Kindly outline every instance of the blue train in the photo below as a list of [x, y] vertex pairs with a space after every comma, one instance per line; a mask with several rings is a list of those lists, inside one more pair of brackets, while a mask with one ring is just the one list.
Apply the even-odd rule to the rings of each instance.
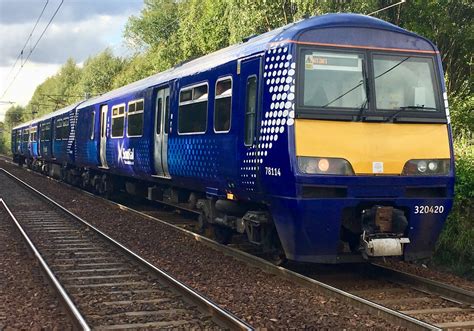
[[213, 230], [224, 243], [236, 232], [266, 251], [280, 251], [290, 260], [315, 263], [339, 263], [383, 256], [399, 256], [407, 260], [429, 257], [452, 205], [454, 180], [453, 150], [447, 98], [439, 52], [434, 44], [425, 38], [378, 19], [357, 14], [329, 14], [303, 20], [277, 29], [94, 98], [83, 101], [14, 128], [12, 135], [12, 150], [16, 161], [69, 182], [105, 194], [120, 190], [200, 211], [199, 226]]

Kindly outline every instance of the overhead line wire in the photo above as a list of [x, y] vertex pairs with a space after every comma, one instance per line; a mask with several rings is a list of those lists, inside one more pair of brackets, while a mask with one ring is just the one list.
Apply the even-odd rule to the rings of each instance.
[[13, 84], [24, 66], [27, 62], [40, 41], [50, 25], [61, 7], [65, 0], [61, 0], [61, 2], [58, 6], [48, 23], [38, 39], [28, 54], [27, 58], [25, 60], [21, 66], [19, 70], [15, 76], [12, 81], [5, 90], [0, 98], [0, 99], [3, 98], [9, 89]]
[[28, 42], [31, 38], [47, 6], [49, 2], [49, 0], [46, 0], [46, 2], [40, 14], [37, 19], [35, 24], [26, 41], [20, 52], [7, 76], [6, 76], [5, 80], [7, 80], [14, 69], [20, 58], [22, 56], [26, 46], [27, 46]]

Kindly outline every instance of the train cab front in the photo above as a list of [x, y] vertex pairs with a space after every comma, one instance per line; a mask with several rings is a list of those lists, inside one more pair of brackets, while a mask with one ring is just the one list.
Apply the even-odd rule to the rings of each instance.
[[288, 140], [291, 168], [294, 178], [294, 197], [275, 196], [271, 204], [272, 213], [282, 245], [288, 258], [302, 262], [333, 263], [359, 261], [378, 257], [397, 256], [408, 260], [430, 257], [452, 205], [454, 178], [454, 168], [447, 102], [443, 96], [442, 72], [435, 52], [346, 49], [304, 45], [298, 47], [295, 107], [295, 118]]
[[289, 208], [294, 214], [294, 221], [299, 222], [300, 238], [294, 242], [301, 246], [306, 241], [316, 260], [319, 251], [324, 252], [322, 261], [354, 260], [354, 255], [366, 258], [386, 256], [403, 256], [406, 260], [430, 257], [452, 204], [453, 186], [453, 169], [447, 124], [374, 123], [297, 119], [295, 123], [295, 178], [296, 194], [295, 205]]

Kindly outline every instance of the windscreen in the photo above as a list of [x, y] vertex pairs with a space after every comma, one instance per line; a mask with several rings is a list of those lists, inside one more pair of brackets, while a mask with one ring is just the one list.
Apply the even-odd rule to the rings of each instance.
[[373, 55], [374, 76], [376, 99], [376, 106], [377, 110], [389, 110], [410, 109], [424, 111], [436, 111], [436, 104], [435, 91], [433, 83], [435, 79], [432, 60], [428, 58], [408, 56], [382, 55]]
[[327, 108], [339, 108], [359, 109], [366, 106], [365, 81], [363, 71], [363, 55], [359, 54], [343, 53], [320, 51], [307, 50], [302, 53], [304, 63], [303, 96], [302, 106], [306, 107]]

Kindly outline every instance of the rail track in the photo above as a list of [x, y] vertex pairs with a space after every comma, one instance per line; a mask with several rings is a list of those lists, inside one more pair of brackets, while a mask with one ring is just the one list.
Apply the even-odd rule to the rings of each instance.
[[377, 264], [367, 264], [365, 265], [326, 266], [312, 267], [296, 267], [295, 270], [309, 277], [338, 288], [411, 317], [424, 321], [440, 329], [474, 329], [474, 293], [463, 289], [399, 271]]
[[104, 330], [152, 328], [234, 329], [251, 330], [251, 327], [228, 312], [140, 257], [16, 177], [2, 169], [0, 173], [2, 204], [24, 237], [78, 328]]
[[[299, 265], [291, 270], [276, 266], [256, 256], [234, 248], [222, 245], [206, 237], [201, 236], [189, 230], [189, 222], [184, 218], [174, 215], [168, 211], [160, 211], [150, 205], [146, 207], [141, 207], [135, 203], [132, 207], [98, 197], [109, 203], [134, 213], [182, 231], [186, 235], [224, 253], [270, 273], [292, 281], [298, 284], [314, 288], [329, 296], [335, 297], [357, 307], [376, 314], [398, 325], [415, 330], [468, 329], [474, 328], [474, 323], [471, 317], [474, 311], [474, 292], [468, 291], [420, 277], [402, 273], [392, 269], [377, 265], [363, 265], [364, 272], [349, 272], [341, 273], [342, 282], [338, 282], [337, 275], [333, 273], [330, 278], [328, 274], [309, 271], [304, 267], [302, 272]], [[359, 286], [350, 287], [351, 277], [359, 281], [351, 281]], [[164, 221], [160, 218], [172, 216], [170, 221]], [[362, 280], [366, 287], [363, 289]]]

